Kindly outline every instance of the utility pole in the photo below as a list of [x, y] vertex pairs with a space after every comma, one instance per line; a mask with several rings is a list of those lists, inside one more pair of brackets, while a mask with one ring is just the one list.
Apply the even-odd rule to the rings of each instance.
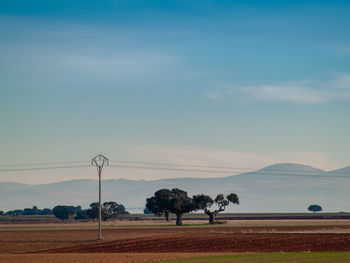
[[99, 179], [99, 208], [98, 227], [98, 240], [102, 240], [101, 229], [101, 220], [102, 214], [101, 195], [101, 176], [103, 167], [106, 163], [107, 166], [109, 164], [109, 160], [104, 156], [101, 154], [98, 155], [92, 159], [91, 164], [96, 166], [97, 168]]

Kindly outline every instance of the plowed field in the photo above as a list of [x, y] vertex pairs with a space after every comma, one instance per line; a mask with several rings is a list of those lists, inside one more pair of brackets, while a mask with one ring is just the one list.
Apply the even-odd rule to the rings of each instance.
[[267, 234], [211, 234], [196, 234], [192, 233], [188, 235], [169, 235], [158, 237], [137, 238], [85, 245], [57, 249], [46, 251], [53, 253], [101, 253], [105, 252], [109, 253], [132, 252], [277, 252], [322, 251], [350, 251], [350, 234], [285, 234], [281, 233]]
[[0, 234], [0, 254], [7, 254], [7, 260], [12, 256], [8, 254], [17, 254], [28, 253], [29, 258], [36, 258], [44, 253], [50, 257], [57, 255], [78, 254], [85, 255], [89, 252], [92, 256], [98, 253], [108, 253], [110, 258], [114, 258], [113, 253], [120, 253], [126, 255], [137, 253], [155, 254], [166, 253], [175, 257], [179, 253], [187, 254], [196, 253], [209, 254], [213, 253], [258, 252], [279, 252], [350, 251], [350, 221], [297, 221], [246, 222], [230, 223], [218, 226], [189, 226], [177, 227], [173, 226], [157, 227], [131, 227], [116, 227], [103, 230], [103, 241], [96, 241], [97, 229], [74, 229], [64, 228], [48, 230], [45, 226], [26, 230], [22, 228], [17, 229], [1, 227]]

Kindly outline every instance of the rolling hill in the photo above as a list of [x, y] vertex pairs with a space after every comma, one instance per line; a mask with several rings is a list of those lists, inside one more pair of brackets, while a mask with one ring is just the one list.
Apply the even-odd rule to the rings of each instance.
[[[286, 163], [274, 165], [258, 170], [227, 177], [215, 178], [178, 178], [155, 180], [151, 181], [119, 179], [102, 181], [102, 196], [104, 201], [114, 200], [125, 205], [130, 213], [142, 211], [145, 203], [145, 199], [161, 188], [170, 188], [177, 187], [185, 190], [191, 195], [203, 193], [213, 196], [219, 193], [226, 194], [232, 192], [239, 194], [241, 204], [237, 206], [231, 206], [227, 211], [244, 212], [306, 212], [309, 204], [318, 204], [323, 207], [323, 211], [328, 212], [350, 211], [350, 190], [350, 167], [328, 172], [305, 165]], [[0, 182], [0, 210], [22, 209], [36, 205], [40, 208], [51, 208], [58, 204], [67, 205], [80, 205], [85, 208], [92, 202], [96, 201], [98, 197], [98, 180], [80, 179], [55, 183], [38, 185], [30, 185], [8, 182]]]

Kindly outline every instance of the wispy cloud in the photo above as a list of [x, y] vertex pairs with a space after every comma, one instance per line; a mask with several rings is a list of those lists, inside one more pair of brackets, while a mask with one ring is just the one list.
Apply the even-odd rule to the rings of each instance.
[[284, 102], [304, 104], [318, 104], [333, 100], [342, 99], [350, 99], [350, 74], [341, 74], [336, 76], [333, 80], [325, 82], [313, 81], [303, 81], [291, 83], [277, 84], [265, 84], [253, 86], [233, 86], [208, 92], [203, 95], [208, 99], [216, 101], [235, 100], [243, 101], [247, 102], [251, 101], [274, 102]]
[[124, 27], [116, 26], [93, 25], [68, 21], [58, 21], [51, 19], [34, 19], [23, 17], [0, 15], [0, 22], [10, 26], [0, 28], [0, 32], [4, 39], [0, 44], [0, 78], [7, 80], [8, 86], [28, 86], [34, 82], [36, 86], [52, 86], [52, 83], [62, 83], [62, 86], [69, 86], [72, 82], [87, 85], [92, 82], [100, 82], [100, 86], [123, 82], [140, 84], [150, 79], [166, 79], [172, 77], [175, 71], [180, 69], [183, 62], [183, 56], [162, 48], [152, 42], [147, 34], [159, 35], [163, 33], [132, 28], [128, 30]]
[[292, 85], [260, 85], [262, 86], [245, 87], [241, 88], [241, 92], [242, 92], [250, 96], [256, 100], [264, 101], [269, 102], [288, 102], [308, 104], [313, 104], [325, 102], [324, 101], [326, 97], [323, 93], [325, 92], [312, 90], [304, 87]]
[[169, 67], [178, 60], [178, 58], [169, 54], [150, 51], [149, 52], [137, 53], [138, 52], [119, 54], [112, 54], [108, 56], [101, 56], [73, 55], [71, 54], [58, 60], [56, 65], [62, 70], [70, 71], [84, 75], [96, 77], [117, 79], [144, 76], [152, 76], [156, 75], [160, 72], [164, 73], [164, 67]]

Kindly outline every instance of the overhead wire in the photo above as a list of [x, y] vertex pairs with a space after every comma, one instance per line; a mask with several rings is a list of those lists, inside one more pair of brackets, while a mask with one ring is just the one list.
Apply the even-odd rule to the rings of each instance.
[[255, 169], [245, 168], [237, 168], [226, 166], [216, 166], [198, 165], [179, 164], [169, 163], [150, 162], [131, 161], [119, 160], [110, 160], [110, 162], [119, 163], [125, 163], [136, 164], [153, 165], [168, 166], [172, 166], [191, 167], [198, 167], [209, 168], [228, 169], [236, 169], [253, 170]]
[[[208, 173], [225, 174], [234, 176], [236, 172], [231, 170], [245, 170], [248, 175], [250, 171], [256, 174], [266, 175], [287, 176], [295, 176], [314, 177], [321, 178], [325, 177], [340, 178], [350, 178], [346, 173], [342, 172], [341, 174], [335, 173], [330, 175], [328, 174], [316, 171], [304, 170], [292, 171], [284, 169], [275, 169], [271, 171], [258, 170], [250, 168], [219, 166], [196, 165], [163, 163], [155, 162], [142, 162], [136, 161], [114, 160], [110, 160], [111, 163], [143, 164], [141, 165], [136, 165], [110, 164], [109, 167], [132, 169], [155, 170], [170, 171], [187, 172]], [[40, 163], [15, 164], [5, 165], [0, 165], [0, 167], [9, 167], [11, 168], [0, 169], [0, 172], [25, 171], [38, 170], [63, 169], [76, 168], [84, 168], [89, 167], [90, 161], [72, 161]], [[59, 164], [73, 164], [76, 163], [86, 163], [86, 165], [79, 165], [57, 166]], [[206, 169], [193, 169], [196, 168], [208, 168]], [[176, 168], [178, 167], [185, 167], [183, 168]], [[280, 173], [282, 172], [289, 172], [287, 173]], [[221, 170], [214, 170], [219, 169]]]
[[[174, 163], [149, 162], [131, 161], [121, 160], [109, 160], [110, 163], [127, 163], [134, 164], [155, 165], [164, 166], [185, 167], [197, 167], [201, 168], [218, 169], [227, 169], [231, 170], [229, 172], [233, 172], [232, 170], [259, 171], [257, 169], [257, 168], [238, 167], [226, 166], [218, 166], [198, 165], [194, 165]], [[57, 162], [37, 163], [15, 164], [11, 164], [5, 165], [1, 164], [0, 167], [18, 167], [35, 166], [46, 165], [44, 166], [51, 165], [61, 164], [80, 163], [90, 163], [90, 160], [87, 160], [83, 161], [65, 161]], [[318, 173], [317, 171], [303, 170], [298, 169], [298, 172], [309, 173]], [[291, 170], [281, 169], [274, 169], [273, 172], [277, 172], [284, 171], [288, 172]], [[118, 166], [123, 167], [122, 165], [118, 165]], [[129, 166], [124, 166], [127, 167]]]
[[[194, 172], [203, 173], [214, 173], [231, 174], [231, 176], [235, 176], [237, 175], [232, 175], [232, 171], [212, 170], [189, 169], [174, 168], [156, 167], [139, 166], [117, 165], [116, 165], [109, 165], [110, 167], [119, 168], [141, 169], [152, 170], [176, 171]], [[257, 171], [253, 173], [250, 174], [256, 175], [257, 174], [262, 175], [266, 175], [287, 176], [293, 176], [310, 177], [325, 178], [323, 177], [342, 178], [350, 178], [350, 176], [344, 175], [338, 175], [316, 174], [295, 174], [295, 172], [289, 173], [282, 173], [262, 172]], [[214, 178], [217, 179], [219, 178]]]
[[86, 161], [67, 161], [53, 162], [49, 162], [43, 163], [45, 162], [37, 163], [32, 163], [16, 164], [0, 165], [0, 167], [21, 167], [32, 166], [49, 165], [64, 164], [81, 163], [87, 163], [92, 162], [88, 160]]
[[[212, 169], [223, 169], [238, 170], [253, 171], [257, 171], [260, 169], [254, 168], [239, 167], [225, 166], [217, 166], [197, 165], [182, 164], [176, 163], [177, 164], [170, 163], [150, 162], [131, 161], [121, 160], [110, 160], [111, 163], [125, 163], [136, 164], [153, 165], [168, 166], [172, 166], [177, 167], [175, 166], [188, 167], [211, 168]], [[298, 172], [309, 173], [321, 173], [321, 170], [320, 172], [308, 170], [303, 170], [299, 169]], [[274, 169], [273, 171], [279, 172], [281, 171], [290, 172], [290, 170], [282, 169]], [[340, 173], [343, 174], [343, 172]]]
[[4, 169], [0, 169], [0, 172], [4, 172], [21, 171], [25, 171], [38, 170], [42, 170], [59, 169], [76, 168], [82, 168], [91, 167], [87, 165], [75, 165], [73, 166], [65, 166], [47, 167], [40, 167], [22, 168], [18, 168]]

